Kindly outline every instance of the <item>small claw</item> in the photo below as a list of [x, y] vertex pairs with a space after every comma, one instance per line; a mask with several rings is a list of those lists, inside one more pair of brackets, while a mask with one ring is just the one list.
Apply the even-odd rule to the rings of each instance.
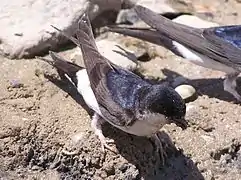
[[117, 151], [112, 147], [107, 144], [108, 143], [114, 143], [114, 140], [112, 139], [107, 140], [103, 135], [104, 134], [98, 136], [101, 144], [101, 148], [104, 153], [106, 148], [107, 149], [115, 153], [117, 153]]
[[101, 148], [103, 153], [104, 153], [106, 152], [106, 148], [107, 149], [115, 153], [118, 153], [116, 149], [112, 147], [107, 144], [107, 141], [103, 141], [105, 142], [101, 141]]
[[104, 153], [106, 148], [107, 149], [115, 153], [118, 153], [117, 150], [116, 150], [108, 145], [107, 143], [114, 143], [114, 140], [110, 139], [111, 140], [106, 140], [105, 136], [103, 135], [101, 126], [102, 122], [99, 115], [96, 113], [95, 113], [92, 120], [91, 125], [94, 130], [95, 134], [99, 139], [101, 144], [101, 148]]

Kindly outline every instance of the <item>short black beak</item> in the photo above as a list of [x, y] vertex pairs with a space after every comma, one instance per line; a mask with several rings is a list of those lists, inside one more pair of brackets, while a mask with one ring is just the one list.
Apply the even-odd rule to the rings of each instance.
[[178, 126], [182, 128], [182, 130], [185, 130], [187, 128], [188, 124], [184, 117], [182, 118], [173, 118], [171, 119], [172, 123], [174, 123]]

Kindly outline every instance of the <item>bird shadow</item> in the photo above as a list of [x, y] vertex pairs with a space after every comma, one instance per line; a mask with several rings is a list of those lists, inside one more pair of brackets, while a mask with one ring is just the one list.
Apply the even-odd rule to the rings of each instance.
[[62, 90], [72, 97], [70, 98], [72, 98], [88, 113], [88, 115], [92, 117], [93, 113], [93, 110], [90, 109], [85, 102], [82, 96], [80, 95], [75, 86], [70, 83], [69, 82], [65, 77], [60, 74], [58, 75], [62, 78], [61, 79], [51, 76], [53, 75], [44, 74], [44, 77], [54, 84], [56, 86]]
[[105, 136], [114, 140], [114, 142], [119, 154], [123, 157], [130, 163], [136, 166], [139, 171], [139, 175], [137, 179], [155, 180], [164, 179], [168, 180], [183, 179], [189, 179], [204, 180], [204, 178], [194, 162], [179, 149], [176, 148], [168, 134], [164, 132], [159, 132], [158, 135], [162, 142], [163, 148], [166, 153], [165, 161], [162, 161], [160, 155], [156, 150], [156, 146], [154, 142], [150, 138], [144, 137], [140, 137], [128, 134], [106, 123], [103, 126], [103, 131]]
[[[172, 86], [175, 88], [177, 85], [184, 84], [188, 84], [192, 85], [196, 89], [199, 96], [202, 95], [206, 95], [211, 98], [216, 98], [225, 101], [230, 102], [239, 103], [231, 94], [225, 91], [224, 92], [223, 83], [224, 79], [220, 78], [208, 78], [194, 79], [190, 79], [176, 72], [169, 69], [164, 68], [163, 70], [162, 68], [162, 73], [167, 77], [165, 80], [165, 81], [157, 79], [151, 79], [150, 81], [157, 83], [160, 83], [167, 82]], [[237, 88], [235, 89], [239, 92], [241, 92], [241, 87], [239, 86], [238, 85], [241, 84], [241, 78], [237, 78]], [[178, 84], [174, 85], [174, 83], [173, 83], [176, 78], [179, 78], [183, 80]]]

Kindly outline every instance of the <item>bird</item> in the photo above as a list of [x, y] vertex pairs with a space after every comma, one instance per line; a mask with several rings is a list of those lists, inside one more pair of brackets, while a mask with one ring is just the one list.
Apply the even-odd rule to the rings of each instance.
[[231, 93], [240, 103], [241, 99], [240, 94], [236, 90], [236, 80], [241, 70], [241, 25], [218, 26], [209, 28], [196, 28], [181, 24], [170, 20], [161, 15], [158, 14], [147, 8], [137, 4], [134, 9], [140, 19], [150, 26], [150, 28], [141, 28], [113, 26], [106, 27], [108, 31], [114, 32], [133, 37], [162, 46], [171, 51], [178, 56], [182, 57], [197, 65], [219, 71], [224, 72], [225, 74], [223, 85], [225, 91]]
[[[91, 93], [81, 93], [88, 106], [94, 110], [94, 114], [91, 121], [91, 126], [95, 134], [100, 141], [102, 150], [105, 151], [105, 149], [113, 150], [108, 143], [102, 131], [102, 126], [103, 122], [107, 122], [113, 126], [127, 133], [139, 136], [144, 136], [155, 139], [158, 145], [157, 149], [162, 151], [162, 147], [161, 142], [156, 133], [166, 124], [174, 123], [183, 129], [187, 129], [187, 121], [185, 120], [186, 108], [185, 102], [175, 90], [165, 84], [152, 84], [130, 71], [114, 64], [99, 53], [93, 34], [91, 24], [87, 13], [84, 13], [78, 23], [78, 27], [76, 31], [76, 38], [67, 34], [56, 27], [52, 26], [63, 35], [69, 39], [81, 49], [88, 78], [90, 84], [89, 89]], [[83, 80], [79, 74], [81, 68], [70, 63], [65, 62], [64, 69], [67, 75], [77, 86], [79, 91], [79, 86], [78, 82]], [[91, 98], [85, 98], [86, 95], [91, 95]], [[54, 64], [57, 68], [57, 63]]]

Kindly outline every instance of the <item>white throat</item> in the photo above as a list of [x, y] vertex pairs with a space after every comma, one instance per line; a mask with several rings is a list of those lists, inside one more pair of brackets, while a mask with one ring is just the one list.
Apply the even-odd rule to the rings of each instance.
[[119, 128], [128, 133], [133, 134], [139, 136], [145, 136], [149, 137], [151, 136], [160, 130], [164, 125], [168, 123], [168, 121], [164, 115], [158, 114], [153, 114], [147, 113], [149, 114], [142, 115], [136, 118], [139, 119], [130, 126], [124, 127], [119, 127]]

